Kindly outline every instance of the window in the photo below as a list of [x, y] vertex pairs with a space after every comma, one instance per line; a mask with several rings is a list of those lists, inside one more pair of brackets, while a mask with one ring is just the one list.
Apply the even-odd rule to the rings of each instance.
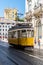
[[7, 27], [10, 28], [10, 26]]
[[11, 24], [14, 25], [14, 23]]
[[5, 35], [5, 38], [7, 38], [8, 34], [7, 36], [7, 32]]
[[14, 14], [12, 16], [14, 19]]
[[0, 26], [1, 28], [1, 24]]
[[8, 34], [8, 38], [11, 38], [12, 36], [12, 32], [9, 32]]
[[26, 37], [26, 30], [22, 30], [21, 33], [21, 35], [22, 37]]
[[3, 34], [4, 36], [4, 33]]
[[5, 26], [6, 28], [8, 27], [6, 26]]
[[1, 36], [1, 32], [0, 34]]
[[7, 34], [8, 33], [4, 34], [7, 35]]
[[2, 38], [1, 35], [0, 38]]
[[9, 38], [17, 38], [17, 32], [15, 31], [11, 32], [9, 32], [8, 35]]
[[34, 31], [32, 29], [31, 34], [31, 36], [34, 37]]
[[4, 29], [3, 30], [4, 32]]
[[30, 34], [28, 34], [30, 38], [31, 36], [31, 31], [27, 32]]
[[14, 14], [14, 12], [11, 13]]
[[6, 30], [7, 32], [7, 29]]
[[1, 28], [0, 30], [1, 32]]
[[13, 31], [12, 37], [13, 36], [15, 38], [17, 38], [17, 31]]
[[34, 31], [32, 30], [27, 30], [27, 37], [33, 37], [34, 35]]

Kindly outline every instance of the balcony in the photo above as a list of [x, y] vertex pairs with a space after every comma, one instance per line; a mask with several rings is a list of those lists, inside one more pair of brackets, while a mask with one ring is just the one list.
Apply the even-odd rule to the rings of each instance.
[[30, 20], [32, 17], [32, 12], [30, 11], [26, 13], [25, 18], [26, 20]]
[[39, 6], [34, 8], [34, 13], [33, 13], [35, 17], [39, 17], [42, 16], [43, 8], [43, 6]]

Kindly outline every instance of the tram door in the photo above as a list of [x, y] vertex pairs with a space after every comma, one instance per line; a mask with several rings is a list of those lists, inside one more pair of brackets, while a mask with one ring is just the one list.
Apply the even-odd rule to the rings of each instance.
[[27, 31], [25, 30], [19, 30], [18, 33], [18, 45], [25, 46], [27, 45]]
[[19, 44], [23, 46], [26, 46], [26, 41], [27, 37], [26, 30], [20, 30], [19, 37]]

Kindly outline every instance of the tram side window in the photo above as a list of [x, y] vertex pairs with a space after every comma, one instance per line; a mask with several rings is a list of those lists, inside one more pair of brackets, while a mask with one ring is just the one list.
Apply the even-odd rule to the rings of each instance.
[[13, 34], [13, 38], [17, 38], [17, 31], [14, 31]]
[[34, 37], [34, 33], [33, 29], [31, 33], [32, 37]]
[[29, 37], [31, 37], [31, 31], [29, 31]]
[[10, 38], [12, 37], [12, 33], [10, 31], [8, 34], [9, 39]]
[[27, 30], [27, 37], [31, 37], [31, 30]]
[[15, 30], [14, 32], [9, 32], [8, 35], [9, 38], [17, 38], [17, 34]]
[[22, 34], [21, 35], [22, 37], [26, 37], [26, 30], [22, 30]]
[[33, 37], [34, 35], [34, 31], [32, 30], [27, 30], [27, 33], [28, 37]]

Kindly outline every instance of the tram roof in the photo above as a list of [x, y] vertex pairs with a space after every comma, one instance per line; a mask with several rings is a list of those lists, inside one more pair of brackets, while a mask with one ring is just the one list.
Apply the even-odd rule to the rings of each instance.
[[31, 24], [31, 26], [27, 24], [18, 24], [13, 27], [9, 29], [9, 31], [12, 30], [20, 29], [27, 28], [33, 28]]

